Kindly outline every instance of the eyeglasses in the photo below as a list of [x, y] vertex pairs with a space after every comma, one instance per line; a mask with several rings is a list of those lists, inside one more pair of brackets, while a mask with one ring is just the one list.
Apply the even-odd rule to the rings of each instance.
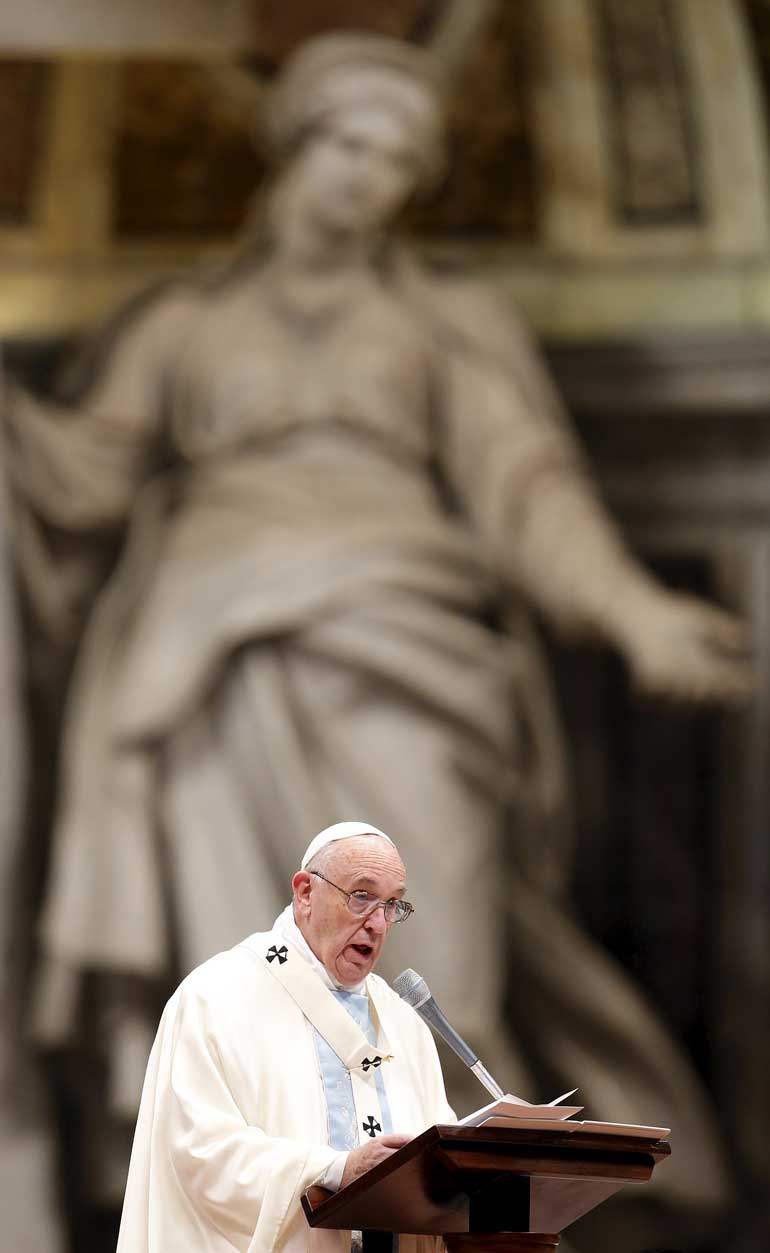
[[376, 911], [379, 906], [383, 908], [385, 921], [389, 923], [397, 923], [405, 921], [414, 911], [414, 907], [409, 903], [401, 899], [393, 898], [387, 900], [382, 900], [363, 890], [348, 892], [337, 885], [318, 872], [312, 870], [310, 873], [321, 879], [342, 894], [346, 899], [347, 906], [351, 913], [357, 916], [366, 916]]

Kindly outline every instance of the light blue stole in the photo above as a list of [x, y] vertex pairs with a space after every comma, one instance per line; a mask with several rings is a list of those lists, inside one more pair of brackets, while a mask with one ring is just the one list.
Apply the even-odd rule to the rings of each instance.
[[[375, 1123], [371, 1129], [357, 1128], [351, 1078], [342, 1061], [319, 1032], [313, 1029], [328, 1112], [330, 1146], [339, 1150], [351, 1150], [361, 1143], [361, 1129], [372, 1135], [387, 1134], [394, 1131], [384, 1082], [380, 1071], [375, 1072], [375, 1080], [383, 1124], [381, 1128]], [[331, 992], [361, 1029], [370, 1044], [376, 1045], [376, 1034], [372, 1020], [368, 996], [339, 989]]]

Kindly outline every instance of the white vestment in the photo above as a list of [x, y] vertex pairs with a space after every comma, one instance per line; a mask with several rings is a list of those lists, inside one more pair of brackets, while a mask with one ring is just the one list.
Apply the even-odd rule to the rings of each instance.
[[[335, 1034], [343, 1017], [343, 1032], [359, 1032], [304, 957], [290, 944], [287, 961], [268, 964], [270, 951], [286, 945], [283, 931], [257, 933], [198, 967], [181, 984], [164, 1011], [148, 1065], [133, 1148], [117, 1253], [266, 1253], [270, 1250], [350, 1252], [350, 1233], [310, 1229], [301, 1208], [301, 1196], [340, 1156], [328, 1143], [328, 1116], [311, 1022], [295, 998], [312, 997], [315, 1028]], [[377, 1050], [393, 1056], [381, 1066], [395, 1131], [416, 1134], [435, 1123], [456, 1120], [447, 1102], [435, 1044], [427, 1027], [381, 978], [372, 974], [364, 981], [378, 1025]], [[433, 1237], [401, 1236], [400, 1253], [434, 1253]], [[290, 970], [300, 973], [299, 992], [291, 985]], [[363, 1071], [357, 1069], [353, 1083], [360, 1088]]]

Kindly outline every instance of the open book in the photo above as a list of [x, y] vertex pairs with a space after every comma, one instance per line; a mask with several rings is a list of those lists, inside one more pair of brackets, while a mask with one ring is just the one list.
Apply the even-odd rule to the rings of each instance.
[[541, 1129], [558, 1124], [560, 1131], [598, 1131], [612, 1134], [641, 1136], [648, 1139], [662, 1139], [670, 1134], [670, 1128], [595, 1121], [578, 1121], [571, 1116], [582, 1112], [583, 1106], [568, 1106], [560, 1103], [574, 1095], [577, 1089], [573, 1089], [547, 1104], [532, 1104], [520, 1098], [510, 1094], [485, 1106], [460, 1120], [459, 1126], [513, 1126], [524, 1129]]

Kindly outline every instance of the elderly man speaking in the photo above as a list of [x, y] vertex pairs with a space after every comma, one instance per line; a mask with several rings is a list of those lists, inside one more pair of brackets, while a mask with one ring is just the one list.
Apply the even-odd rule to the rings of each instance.
[[[334, 1190], [351, 1182], [432, 1123], [453, 1121], [432, 1036], [418, 1016], [373, 971], [391, 927], [409, 919], [404, 865], [390, 836], [364, 823], [345, 822], [326, 829], [312, 840], [292, 881], [293, 900], [267, 933], [257, 933], [200, 966], [184, 980], [166, 1007], [149, 1061], [133, 1149], [117, 1253], [223, 1253], [277, 1250], [350, 1249], [350, 1235], [309, 1229], [301, 1210], [300, 1195], [314, 1181]], [[428, 1253], [432, 1237], [401, 1237], [400, 1253]]]

